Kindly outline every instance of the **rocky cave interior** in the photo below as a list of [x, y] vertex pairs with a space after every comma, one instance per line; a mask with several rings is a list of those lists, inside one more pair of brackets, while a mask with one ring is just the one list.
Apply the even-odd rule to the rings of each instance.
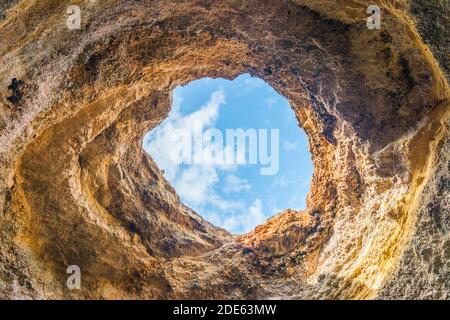
[[[368, 1], [283, 0], [169, 1], [6, 1], [0, 20], [1, 83], [0, 120], [0, 298], [162, 299], [195, 298], [381, 299], [386, 298], [450, 298], [449, 139], [449, 91], [445, 42], [427, 34], [424, 24], [448, 19], [448, 12], [437, 12], [433, 6], [440, 1], [375, 1], [383, 10], [383, 29], [368, 30], [365, 23]], [[245, 72], [262, 79], [287, 98], [309, 139], [314, 171], [305, 211], [286, 210], [250, 232], [236, 237], [210, 224], [180, 202], [178, 195], [140, 145], [144, 134], [167, 118], [171, 103], [171, 91], [177, 86], [205, 77], [232, 79]], [[84, 20], [81, 30], [69, 30], [64, 26], [66, 7], [71, 4], [80, 4]], [[83, 290], [69, 290], [65, 287], [68, 265], [79, 265], [83, 273]], [[438, 17], [429, 20], [429, 11]]]

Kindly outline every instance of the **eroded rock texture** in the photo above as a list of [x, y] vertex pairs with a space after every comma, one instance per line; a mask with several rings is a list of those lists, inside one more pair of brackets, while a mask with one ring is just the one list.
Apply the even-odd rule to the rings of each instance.
[[[450, 295], [449, 176], [449, 88], [445, 73], [448, 68], [448, 2], [441, 0], [341, 0], [296, 0], [82, 1], [23, 0], [2, 2], [0, 9], [0, 298], [139, 298], [146, 299], [201, 298], [277, 298], [326, 299], [423, 298], [447, 299]], [[244, 72], [260, 77], [289, 99], [301, 126], [308, 132], [315, 171], [305, 212], [284, 211], [247, 235], [233, 236], [207, 222], [183, 204], [150, 157], [141, 148], [142, 136], [168, 115], [173, 87], [205, 76], [233, 78]], [[66, 289], [66, 267], [77, 264], [82, 269], [82, 291]], [[382, 9], [382, 30], [368, 30], [366, 8], [376, 2]], [[79, 5], [83, 22], [79, 31], [66, 28], [68, 5]]]

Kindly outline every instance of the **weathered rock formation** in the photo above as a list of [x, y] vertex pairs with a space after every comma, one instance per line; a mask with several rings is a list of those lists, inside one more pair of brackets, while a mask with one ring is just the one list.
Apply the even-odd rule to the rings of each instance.
[[[144, 299], [203, 298], [284, 298], [301, 299], [450, 298], [450, 206], [449, 59], [449, 2], [444, 0], [224, 0], [146, 1], [104, 0], [100, 1], [2, 0], [0, 10], [0, 298], [140, 298]], [[262, 78], [289, 100], [300, 124], [308, 134], [315, 170], [305, 212], [284, 211], [247, 235], [234, 236], [214, 226], [183, 205], [152, 159], [142, 151], [142, 136], [168, 115], [173, 87], [205, 76], [231, 78], [246, 72]], [[372, 4], [382, 7], [382, 29], [370, 30], [366, 27], [367, 7]], [[67, 290], [67, 266], [78, 265], [82, 271], [82, 290]], [[66, 25], [68, 5], [78, 5], [81, 10], [81, 30], [70, 30]]]

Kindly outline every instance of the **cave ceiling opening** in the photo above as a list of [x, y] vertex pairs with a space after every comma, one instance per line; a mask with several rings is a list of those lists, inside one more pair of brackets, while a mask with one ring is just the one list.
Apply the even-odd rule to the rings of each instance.
[[245, 74], [231, 80], [206, 78], [191, 82], [185, 86], [176, 88], [173, 93], [171, 110], [167, 118], [158, 127], [147, 133], [143, 140], [143, 148], [163, 171], [164, 176], [173, 187], [184, 203], [210, 222], [234, 234], [245, 233], [264, 223], [267, 219], [289, 208], [293, 211], [300, 211], [305, 209], [313, 169], [307, 138], [287, 100], [261, 79]]

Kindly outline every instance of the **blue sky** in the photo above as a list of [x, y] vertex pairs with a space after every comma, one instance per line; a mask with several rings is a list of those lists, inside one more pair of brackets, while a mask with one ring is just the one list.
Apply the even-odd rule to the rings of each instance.
[[[192, 82], [183, 87], [177, 87], [174, 92], [172, 109], [167, 119], [157, 128], [148, 133], [144, 138], [143, 147], [153, 158], [161, 169], [165, 170], [165, 177], [175, 188], [183, 202], [211, 222], [237, 234], [248, 232], [268, 218], [287, 208], [300, 210], [305, 208], [305, 202], [311, 179], [313, 169], [305, 133], [298, 125], [294, 113], [289, 106], [288, 101], [262, 80], [245, 74], [232, 81], [206, 78]], [[179, 128], [192, 131], [192, 124], [200, 120], [204, 125], [203, 129], [216, 128], [225, 134], [225, 129], [279, 129], [279, 171], [274, 175], [261, 175], [261, 164], [226, 165], [210, 164], [178, 164], [171, 160], [171, 154], [175, 143], [169, 135]]]

